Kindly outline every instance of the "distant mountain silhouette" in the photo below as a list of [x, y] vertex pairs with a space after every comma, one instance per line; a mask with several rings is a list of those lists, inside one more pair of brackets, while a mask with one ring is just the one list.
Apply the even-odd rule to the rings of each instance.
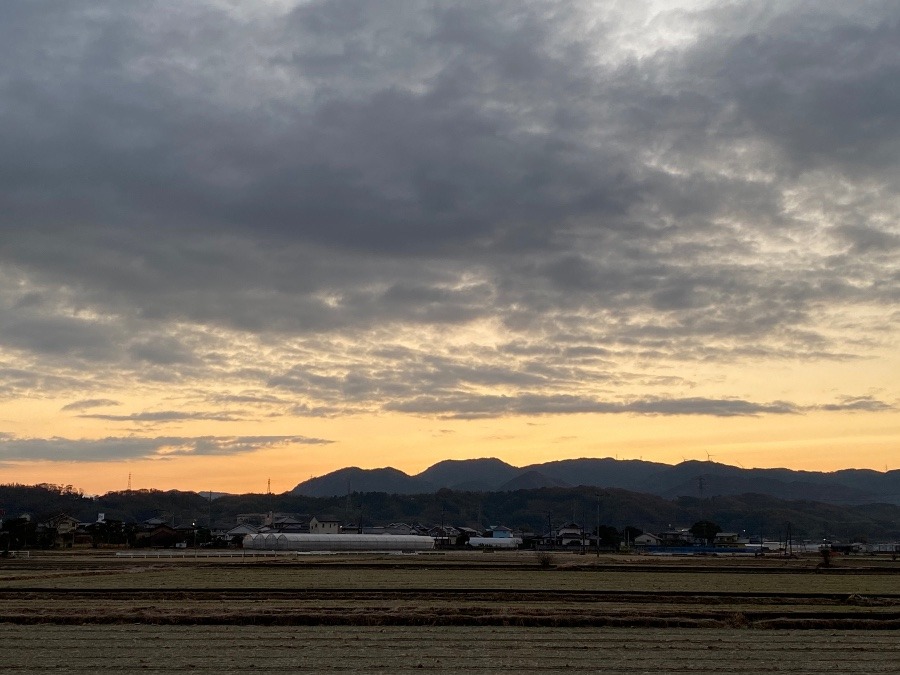
[[[393, 494], [412, 494], [432, 491], [416, 479], [394, 468], [364, 469], [357, 467], [349, 467], [333, 472], [321, 477], [311, 479], [297, 486], [292, 492], [309, 496], [326, 496], [343, 495], [353, 492], [383, 492]], [[312, 489], [303, 488], [312, 483]]]
[[499, 487], [497, 490], [502, 492], [520, 490], [528, 490], [552, 487], [571, 487], [571, 484], [565, 482], [547, 475], [538, 471], [530, 470], [516, 476]]
[[496, 458], [484, 458], [467, 460], [445, 460], [434, 465], [414, 477], [424, 484], [433, 486], [432, 491], [442, 488], [475, 491], [491, 491], [521, 474], [523, 470], [508, 464]]
[[900, 470], [881, 472], [864, 469], [849, 469], [832, 472], [797, 471], [783, 468], [767, 469], [745, 469], [711, 461], [687, 461], [674, 465], [638, 460], [618, 460], [611, 458], [587, 458], [555, 461], [518, 468], [493, 457], [467, 460], [445, 460], [412, 477], [394, 468], [366, 469], [350, 467], [302, 482], [291, 493], [312, 497], [329, 497], [356, 492], [380, 492], [392, 494], [428, 494], [443, 489], [485, 492], [552, 487], [583, 486], [624, 489], [667, 498], [728, 496], [752, 493], [792, 500], [806, 500], [839, 504], [900, 503]]
[[569, 485], [586, 485], [598, 487], [611, 487], [652, 493], [647, 487], [653, 480], [657, 473], [671, 467], [665, 464], [638, 460], [618, 460], [611, 458], [584, 458], [578, 459], [553, 461], [524, 467], [521, 471], [536, 471]]

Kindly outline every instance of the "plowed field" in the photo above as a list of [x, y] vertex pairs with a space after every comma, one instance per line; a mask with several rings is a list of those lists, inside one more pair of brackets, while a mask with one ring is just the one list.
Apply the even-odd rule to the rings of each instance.
[[816, 560], [678, 560], [558, 558], [550, 569], [540, 569], [533, 557], [521, 555], [368, 556], [261, 559], [183, 558], [138, 559], [104, 554], [57, 554], [0, 562], [0, 671], [131, 672], [420, 672], [424, 669], [464, 672], [551, 672], [900, 673], [900, 565], [890, 561], [842, 560], [834, 570], [816, 570]]
[[469, 673], [653, 673], [897, 673], [900, 666], [900, 646], [895, 632], [707, 629], [681, 629], [450, 627], [149, 626], [145, 625], [20, 627], [0, 624], [1, 670], [5, 672], [235, 673], [340, 672], [404, 674], [434, 671]]

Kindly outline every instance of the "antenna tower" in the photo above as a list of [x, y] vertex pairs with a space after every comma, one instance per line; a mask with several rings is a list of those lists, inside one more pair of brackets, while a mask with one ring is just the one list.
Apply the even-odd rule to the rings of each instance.
[[127, 488], [127, 492], [130, 494], [132, 490], [132, 476], [131, 472], [129, 472], [128, 477]]

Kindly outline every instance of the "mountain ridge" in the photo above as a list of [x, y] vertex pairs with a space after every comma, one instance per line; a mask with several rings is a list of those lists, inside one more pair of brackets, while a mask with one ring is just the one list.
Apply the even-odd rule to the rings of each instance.
[[443, 489], [489, 492], [544, 487], [585, 486], [631, 490], [667, 498], [725, 496], [752, 493], [788, 499], [805, 499], [827, 503], [844, 504], [886, 503], [900, 505], [900, 470], [881, 472], [868, 469], [844, 469], [832, 472], [822, 472], [781, 468], [743, 468], [711, 461], [688, 460], [675, 465], [639, 460], [620, 460], [606, 457], [557, 460], [517, 467], [496, 458], [441, 461], [412, 476], [392, 467], [374, 469], [344, 468], [299, 483], [290, 493], [311, 497], [331, 497], [356, 492], [381, 492], [391, 494], [431, 494]]

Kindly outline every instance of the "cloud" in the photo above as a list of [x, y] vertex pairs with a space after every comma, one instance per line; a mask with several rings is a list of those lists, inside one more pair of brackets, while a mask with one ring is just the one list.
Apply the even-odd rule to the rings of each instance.
[[95, 462], [118, 461], [125, 459], [160, 459], [188, 455], [232, 455], [252, 453], [266, 448], [296, 445], [324, 445], [334, 442], [324, 439], [301, 436], [211, 436], [189, 437], [110, 437], [101, 439], [35, 438], [20, 438], [10, 434], [0, 434], [0, 461], [9, 462], [33, 461], [74, 462]]
[[763, 414], [792, 414], [800, 411], [797, 406], [784, 402], [762, 404], [736, 399], [708, 399], [699, 397], [684, 399], [657, 399], [637, 400], [623, 403], [599, 401], [576, 396], [523, 394], [518, 396], [481, 396], [421, 397], [405, 402], [386, 405], [388, 410], [453, 419], [474, 419], [499, 417], [509, 415], [540, 415], [597, 413], [602, 414], [691, 415], [704, 415], [721, 417], [752, 416]]
[[[6, 10], [0, 26], [0, 367], [0, 397], [82, 399], [136, 391], [177, 395], [189, 408], [89, 417], [97, 421], [148, 423], [244, 420], [243, 412], [201, 410], [204, 404], [263, 407], [268, 414], [329, 417], [385, 411], [457, 416], [601, 413], [743, 415], [795, 413], [810, 406], [756, 401], [740, 386], [711, 382], [699, 366], [714, 364], [729, 373], [780, 360], [815, 369], [843, 361], [884, 358], [896, 342], [889, 316], [898, 298], [900, 111], [897, 9], [894, 3], [653, 4], [570, 3], [564, 12], [549, 3], [312, 2], [242, 6], [200, 1], [161, 11], [153, 3], [22, 3]], [[822, 411], [881, 410], [876, 400], [817, 404]]]
[[11, 317], [4, 321], [0, 333], [0, 338], [7, 346], [49, 356], [74, 356], [94, 361], [106, 359], [114, 350], [114, 346], [107, 331], [96, 322], [75, 317]]
[[526, 394], [514, 396], [486, 396], [455, 394], [443, 397], [420, 396], [409, 400], [386, 404], [386, 410], [450, 419], [468, 419], [491, 418], [513, 415], [536, 416], [566, 414], [628, 414], [670, 416], [694, 415], [724, 417], [796, 414], [818, 411], [837, 412], [850, 411], [883, 412], [896, 411], [896, 406], [869, 397], [847, 398], [840, 403], [804, 406], [785, 401], [761, 403], [738, 399], [715, 399], [699, 397], [683, 398], [655, 398], [618, 402], [600, 401], [578, 396]]
[[80, 414], [79, 417], [87, 419], [95, 419], [116, 422], [133, 422], [157, 424], [184, 421], [203, 420], [224, 421], [228, 422], [241, 420], [243, 418], [226, 413], [194, 411], [181, 411], [170, 410], [166, 411], [148, 411], [123, 415], [105, 414]]
[[99, 407], [119, 406], [121, 403], [111, 399], [84, 399], [67, 404], [60, 409], [62, 411], [81, 411]]
[[0, 399], [14, 400], [18, 398], [25, 398], [38, 396], [42, 393], [70, 392], [74, 395], [84, 393], [90, 386], [80, 374], [74, 374], [63, 370], [45, 366], [41, 368], [25, 368], [13, 366], [0, 361]]
[[133, 343], [129, 348], [129, 352], [134, 358], [157, 365], [169, 366], [169, 365], [192, 362], [194, 358], [188, 349], [175, 338], [171, 336], [161, 336], [143, 340]]
[[838, 403], [819, 405], [817, 409], [831, 412], [840, 411], [881, 412], [896, 411], [896, 406], [874, 398], [869, 396], [864, 396], [860, 397], [845, 397]]

